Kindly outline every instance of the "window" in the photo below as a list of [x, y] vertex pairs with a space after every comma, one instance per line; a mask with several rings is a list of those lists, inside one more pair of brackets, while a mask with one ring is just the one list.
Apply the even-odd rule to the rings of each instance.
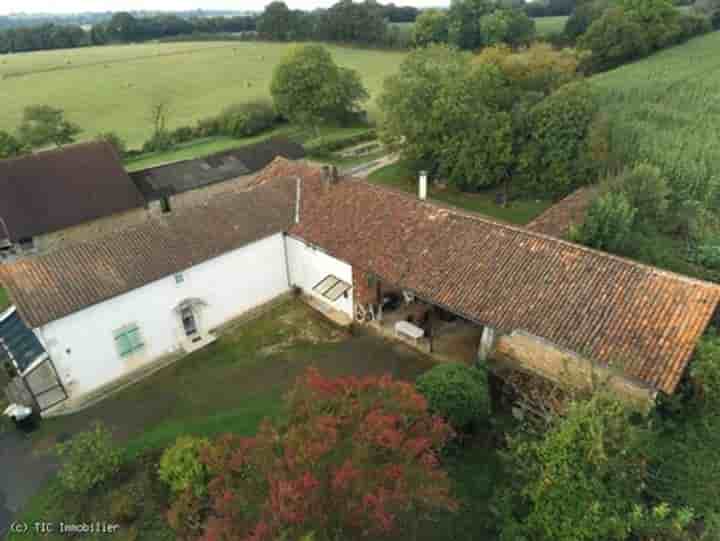
[[184, 274], [182, 273], [176, 273], [174, 276], [176, 284], [178, 284], [178, 285], [183, 283], [185, 279], [184, 278]]
[[139, 327], [135, 324], [132, 325], [129, 325], [115, 332], [114, 335], [115, 342], [119, 355], [124, 358], [144, 348], [144, 342], [140, 333]]
[[182, 309], [181, 316], [182, 321], [184, 330], [187, 337], [191, 338], [196, 335], [198, 331], [197, 324], [194, 313], [191, 307], [187, 307]]
[[168, 196], [163, 196], [160, 202], [161, 210], [163, 214], [166, 214], [171, 212], [171, 208], [170, 199]]

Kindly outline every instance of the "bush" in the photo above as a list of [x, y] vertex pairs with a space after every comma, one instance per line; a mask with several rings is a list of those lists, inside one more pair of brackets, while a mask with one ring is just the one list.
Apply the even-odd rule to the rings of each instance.
[[178, 535], [180, 539], [195, 539], [201, 530], [204, 517], [202, 502], [190, 490], [186, 490], [177, 495], [169, 509], [167, 515], [167, 521], [170, 526]]
[[189, 126], [182, 126], [170, 132], [169, 137], [173, 145], [174, 144], [180, 144], [185, 143], [191, 141], [197, 137], [197, 133], [195, 129]]
[[592, 52], [589, 56], [584, 59], [582, 66], [585, 72], [595, 72], [607, 70], [633, 60], [647, 55], [650, 51], [650, 45], [646, 40], [643, 27], [638, 23], [629, 18], [622, 8], [617, 7], [606, 10], [601, 17], [594, 21], [578, 41], [578, 48]]
[[205, 439], [200, 439], [187, 436], [178, 438], [173, 446], [166, 449], [161, 458], [159, 468], [159, 478], [166, 482], [174, 493], [179, 493], [188, 490], [199, 497], [205, 493], [207, 482], [207, 470], [200, 460], [200, 452], [209, 442]]
[[99, 141], [103, 141], [108, 143], [114, 147], [119, 156], [124, 157], [127, 151], [127, 147], [125, 142], [117, 133], [113, 132], [106, 132], [97, 136], [96, 139]]
[[667, 215], [671, 191], [667, 181], [663, 176], [659, 168], [647, 163], [641, 163], [630, 169], [626, 169], [616, 177], [608, 182], [607, 188], [611, 191], [622, 191], [627, 197], [628, 201], [633, 208], [637, 209], [637, 218], [651, 224], [662, 224]]
[[159, 131], [152, 136], [149, 140], [144, 143], [142, 149], [144, 153], [155, 152], [160, 152], [170, 150], [174, 145], [173, 139], [171, 133], [167, 131]]
[[613, 253], [623, 253], [630, 243], [637, 210], [633, 208], [624, 192], [610, 192], [606, 193], [594, 200], [588, 211], [583, 225], [571, 233], [571, 237], [576, 241], [591, 247]]
[[221, 134], [233, 137], [245, 137], [258, 134], [270, 128], [275, 124], [277, 117], [276, 113], [271, 104], [265, 101], [256, 101], [240, 104], [232, 105], [223, 110], [217, 118], [217, 124]]
[[142, 491], [136, 484], [131, 483], [113, 491], [110, 495], [110, 517], [113, 521], [126, 524], [132, 522], [139, 516], [141, 508], [140, 505], [146, 495]]
[[464, 430], [470, 427], [476, 422], [487, 416], [489, 403], [486, 374], [483, 370], [460, 363], [449, 363], [438, 365], [418, 378], [416, 384], [418, 390], [428, 401], [430, 410], [448, 420], [455, 429]]
[[96, 423], [93, 429], [78, 434], [66, 443], [57, 445], [57, 451], [63, 463], [59, 473], [59, 478], [64, 488], [72, 492], [84, 493], [111, 478], [119, 469], [121, 462], [120, 451], [113, 445], [111, 432], [100, 423]]

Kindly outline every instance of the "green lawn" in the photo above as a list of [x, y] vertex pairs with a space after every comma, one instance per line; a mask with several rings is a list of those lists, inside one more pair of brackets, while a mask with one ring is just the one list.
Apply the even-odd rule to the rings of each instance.
[[[157, 452], [183, 434], [210, 436], [227, 432], [252, 435], [263, 417], [283, 418], [282, 395], [310, 363], [329, 375], [392, 373], [397, 378], [412, 380], [432, 365], [428, 359], [401, 346], [361, 333], [352, 336], [334, 327], [298, 301], [288, 301], [273, 308], [270, 312], [227, 333], [217, 342], [89, 409], [75, 415], [45, 421], [32, 437], [36, 452], [47, 452], [57, 439], [86, 428], [98, 418], [114, 429], [117, 441], [123, 446], [126, 463], [117, 479], [87, 496], [73, 496], [62, 491], [55, 479], [31, 500], [19, 517], [19, 521], [83, 519], [108, 521], [115, 493], [131, 486], [139, 487], [138, 499], [143, 502], [140, 517], [131, 524], [123, 525], [123, 539], [155, 541], [174, 538], [164, 523], [164, 510], [168, 497], [156, 477]], [[457, 452], [446, 461], [461, 505], [460, 513], [432, 516], [432, 523], [424, 522], [416, 537], [404, 536], [398, 538], [409, 541], [471, 539], [494, 539], [497, 533], [491, 505], [502, 477], [498, 455], [487, 434], [479, 434], [475, 442]], [[21, 541], [27, 537], [11, 534], [8, 541]], [[59, 541], [65, 537], [49, 536], [42, 539]]]
[[[3, 89], [3, 98], [0, 104], [0, 125], [11, 130], [19, 123], [23, 108], [28, 105], [48, 104], [65, 109], [70, 119], [84, 128], [83, 137], [90, 137], [104, 131], [115, 130], [134, 148], [140, 145], [150, 136], [149, 108], [158, 100], [167, 100], [170, 105], [169, 128], [190, 124], [201, 118], [218, 113], [227, 104], [269, 97], [269, 85], [274, 67], [290, 48], [292, 44], [253, 42], [190, 42], [186, 43], [153, 43], [95, 47], [4, 55], [0, 61], [0, 77]], [[406, 53], [333, 46], [327, 45], [339, 65], [358, 70], [372, 97], [368, 105], [371, 116], [377, 114], [374, 101], [385, 77], [396, 71]]]
[[555, 16], [551, 17], [544, 17], [534, 18], [537, 36], [544, 37], [553, 34], [558, 34], [564, 31], [565, 24], [568, 18], [567, 16]]
[[[463, 193], [451, 187], [443, 189], [431, 188], [429, 194], [432, 199], [470, 211], [519, 225], [525, 225], [551, 205], [552, 201], [546, 200], [520, 199], [512, 201], [505, 207], [499, 206], [494, 201], [498, 190], [489, 190], [475, 194]], [[416, 173], [403, 162], [399, 162], [374, 172], [369, 176], [368, 181], [415, 193], [417, 189]]]
[[1, 287], [0, 288], [0, 311], [1, 311], [7, 308], [10, 304], [9, 298], [7, 293], [6, 290]]

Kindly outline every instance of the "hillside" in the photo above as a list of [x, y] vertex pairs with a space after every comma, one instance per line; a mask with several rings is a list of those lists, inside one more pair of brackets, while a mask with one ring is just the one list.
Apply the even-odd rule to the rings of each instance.
[[[84, 128], [83, 138], [111, 130], [118, 132], [132, 146], [139, 146], [150, 134], [149, 110], [154, 101], [165, 100], [170, 103], [170, 127], [185, 125], [215, 113], [228, 104], [260, 98], [269, 98], [269, 84], [274, 67], [292, 45], [280, 43], [232, 42], [201, 42], [193, 43], [123, 45], [73, 49], [9, 55], [0, 58], [0, 76], [3, 88], [3, 98], [0, 107], [0, 126], [11, 131], [19, 123], [23, 108], [28, 105], [47, 104], [65, 109], [70, 119]], [[396, 71], [405, 53], [357, 49], [328, 46], [339, 65], [358, 70], [373, 98], [377, 95], [385, 77]], [[369, 108], [371, 115], [376, 111], [371, 101]]]
[[660, 166], [672, 181], [675, 189], [686, 189], [690, 195], [694, 187], [706, 182], [720, 170], [720, 148], [717, 143], [720, 132], [720, 104], [716, 97], [720, 92], [720, 57], [716, 53], [720, 46], [720, 33], [716, 32], [690, 41], [686, 44], [668, 49], [643, 60], [594, 77], [590, 80], [601, 96], [603, 110], [609, 115], [612, 123], [612, 145], [627, 162], [649, 160]]

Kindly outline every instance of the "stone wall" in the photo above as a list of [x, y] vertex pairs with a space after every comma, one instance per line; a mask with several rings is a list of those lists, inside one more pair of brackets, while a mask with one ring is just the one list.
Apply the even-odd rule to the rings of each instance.
[[625, 377], [618, 368], [602, 367], [575, 353], [564, 350], [543, 339], [520, 331], [498, 337], [492, 362], [496, 368], [507, 368], [518, 369], [534, 373], [561, 384], [581, 389], [590, 389], [597, 386], [605, 385], [620, 396], [647, 410], [654, 402], [656, 392], [640, 382], [633, 381]]

